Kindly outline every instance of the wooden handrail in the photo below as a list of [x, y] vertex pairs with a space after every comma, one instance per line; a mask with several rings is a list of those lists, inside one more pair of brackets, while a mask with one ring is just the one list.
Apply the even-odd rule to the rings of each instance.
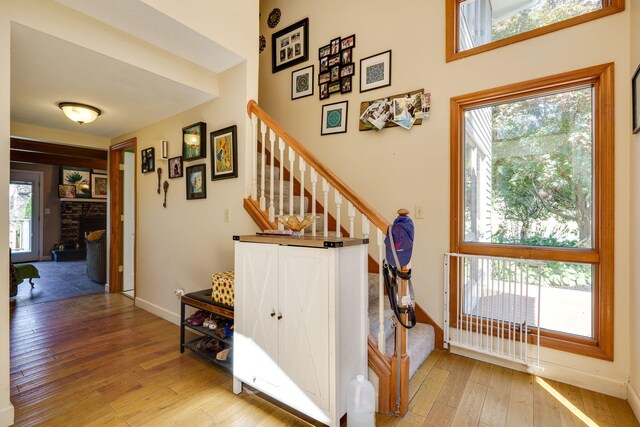
[[269, 115], [262, 109], [258, 105], [254, 100], [250, 100], [247, 105], [247, 113], [251, 119], [253, 113], [283, 140], [290, 147], [305, 160], [307, 164], [314, 168], [316, 172], [328, 181], [332, 187], [338, 191], [341, 195], [354, 205], [358, 211], [365, 215], [374, 226], [380, 230], [386, 232], [388, 225], [388, 221], [359, 196], [334, 173], [324, 165], [299, 142], [292, 136]]

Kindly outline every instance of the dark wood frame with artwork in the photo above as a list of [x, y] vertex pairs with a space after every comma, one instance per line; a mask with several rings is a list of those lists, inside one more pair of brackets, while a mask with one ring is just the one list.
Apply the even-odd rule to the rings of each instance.
[[[321, 135], [329, 135], [343, 133], [347, 133], [348, 117], [348, 101], [342, 101], [334, 103], [324, 105], [322, 106], [321, 127]], [[328, 133], [325, 127], [325, 110], [329, 109], [329, 107], [339, 104], [344, 104], [341, 123], [344, 124], [344, 129], [337, 131], [330, 131]], [[338, 81], [338, 86], [340, 83]]]
[[[210, 133], [211, 154], [212, 152], [211, 161], [211, 181], [232, 178], [238, 178], [237, 141], [237, 126], [233, 125]], [[231, 146], [232, 164], [232, 171], [221, 173], [216, 173], [216, 162], [218, 159], [218, 154], [215, 145], [215, 140], [217, 137], [231, 133], [232, 142]]]
[[[299, 99], [305, 97], [314, 95], [314, 83], [315, 85], [314, 76], [314, 66], [313, 64], [309, 66], [301, 69], [292, 71], [291, 80], [291, 100]], [[308, 74], [308, 90], [304, 91], [296, 92], [296, 85], [295, 81], [298, 76], [295, 74], [301, 75]], [[300, 94], [306, 92], [306, 94], [300, 96]]]
[[[272, 73], [275, 73], [308, 60], [309, 58], [309, 19], [305, 18], [277, 32], [272, 35]], [[277, 66], [277, 56], [280, 49], [276, 49], [276, 41], [280, 38], [299, 29], [301, 27], [303, 35], [302, 47], [303, 51], [301, 56], [282, 63]]]
[[[386, 87], [391, 85], [392, 71], [392, 50], [388, 50], [371, 56], [364, 58], [360, 60], [360, 93], [381, 88]], [[365, 76], [366, 70], [363, 66], [363, 62], [379, 56], [383, 56], [388, 54], [388, 65], [389, 63], [388, 72], [388, 83], [382, 84], [376, 86], [363, 88], [363, 82], [365, 82]]]
[[[60, 169], [60, 173], [61, 177], [60, 182], [61, 184], [74, 185], [76, 186], [76, 198], [91, 198], [91, 169], [86, 168], [72, 167], [62, 166]], [[86, 192], [79, 192], [78, 184], [70, 181], [66, 180], [67, 173], [71, 173], [76, 172], [89, 175], [86, 184], [88, 188]]]
[[[191, 125], [182, 128], [182, 152], [183, 162], [206, 158], [207, 154], [206, 149], [206, 123], [202, 122], [198, 122]], [[185, 135], [189, 134], [188, 131], [194, 128], [198, 128], [198, 133], [196, 134], [200, 136], [200, 151], [199, 155], [188, 156], [188, 145], [185, 141]]]
[[[91, 196], [92, 198], [101, 199], [106, 199], [107, 197], [108, 181], [108, 175], [104, 174], [98, 174], [92, 173], [91, 176]], [[96, 179], [99, 179], [97, 178], [102, 178], [106, 180], [105, 189], [105, 193], [103, 194], [96, 194], [97, 186], [95, 183]]]
[[[184, 167], [183, 160], [182, 156], [177, 156], [168, 159], [168, 166], [167, 164], [168, 172], [168, 177], [169, 179], [173, 179], [183, 177], [184, 173]], [[177, 174], [174, 173], [171, 166], [173, 161], [177, 159], [179, 159], [179, 170]]]
[[[197, 164], [186, 168], [186, 199], [189, 200], [206, 199], [206, 164]], [[197, 170], [201, 171], [203, 175], [202, 180], [202, 193], [195, 195], [191, 189], [191, 174]]]
[[144, 173], [155, 172], [155, 147], [149, 147], [141, 150], [141, 172]]

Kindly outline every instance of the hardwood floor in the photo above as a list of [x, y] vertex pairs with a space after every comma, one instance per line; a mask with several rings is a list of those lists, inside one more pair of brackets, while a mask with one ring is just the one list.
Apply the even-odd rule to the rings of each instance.
[[[11, 397], [16, 413], [16, 425], [61, 425], [68, 426], [103, 425], [116, 426], [153, 425], [226, 426], [296, 426], [309, 424], [254, 393], [233, 394], [230, 374], [188, 352], [180, 354], [178, 350], [178, 327], [134, 306], [131, 300], [120, 295], [98, 294], [13, 308], [11, 312]], [[381, 426], [403, 425], [428, 426], [556, 426], [592, 425], [639, 426], [625, 401], [563, 384], [538, 378], [447, 353], [434, 352], [420, 369], [412, 381], [410, 411], [404, 419], [377, 415], [377, 424]]]

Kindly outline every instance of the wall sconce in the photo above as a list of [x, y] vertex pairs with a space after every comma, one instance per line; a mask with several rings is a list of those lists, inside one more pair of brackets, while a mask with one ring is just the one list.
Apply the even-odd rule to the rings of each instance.
[[69, 119], [79, 124], [89, 123], [95, 120], [101, 114], [101, 110], [95, 107], [89, 105], [71, 102], [62, 102], [58, 104], [59, 107]]
[[168, 159], [168, 141], [166, 140], [162, 140], [161, 143], [161, 157], [164, 159]]

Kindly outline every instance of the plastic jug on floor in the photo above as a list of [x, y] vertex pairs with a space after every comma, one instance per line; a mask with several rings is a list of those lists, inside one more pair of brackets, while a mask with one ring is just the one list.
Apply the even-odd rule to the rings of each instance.
[[375, 426], [375, 391], [374, 386], [361, 375], [357, 375], [357, 377], [349, 383], [347, 391], [347, 425], [350, 427], [370, 427]]

